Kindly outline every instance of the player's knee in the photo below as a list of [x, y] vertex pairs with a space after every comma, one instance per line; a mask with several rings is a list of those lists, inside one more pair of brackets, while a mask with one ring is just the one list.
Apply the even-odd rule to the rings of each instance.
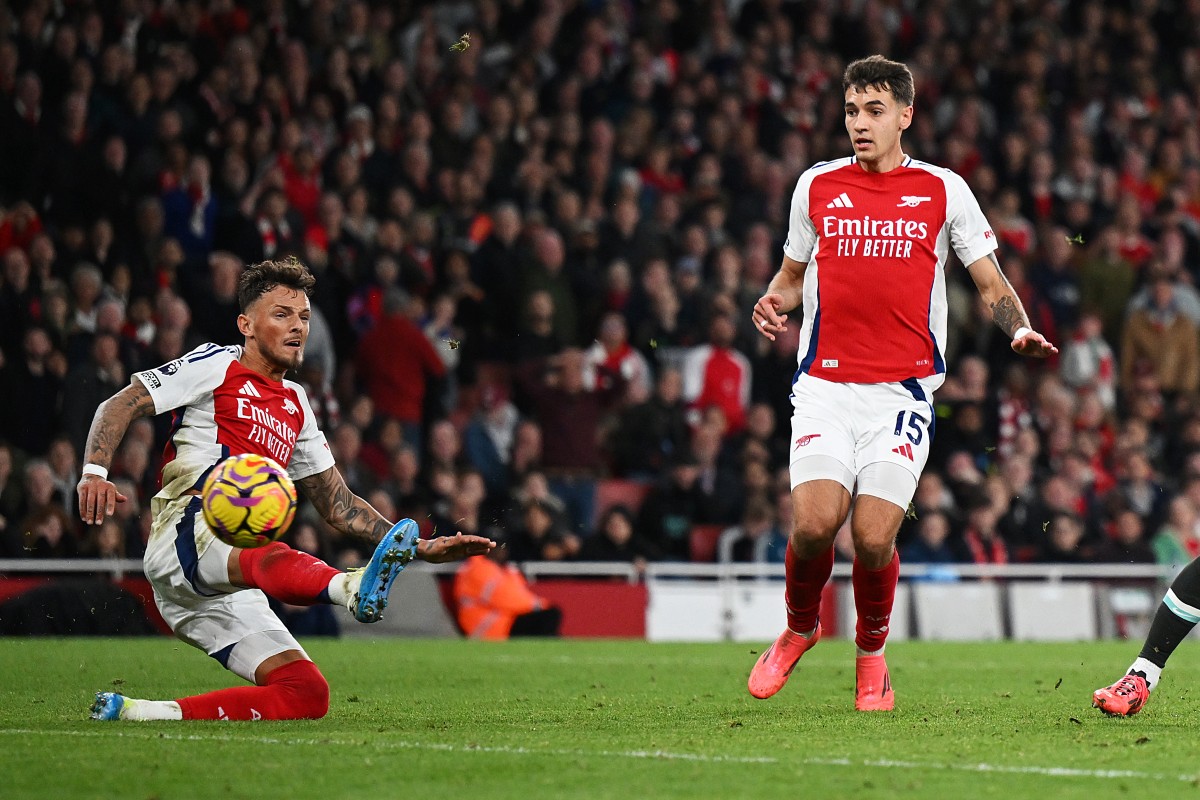
[[797, 515], [793, 523], [790, 541], [793, 552], [801, 559], [813, 558], [828, 549], [832, 544], [838, 527], [828, 521], [810, 516]]
[[823, 551], [832, 545], [834, 537], [838, 532], [840, 521], [828, 513], [817, 509], [794, 509], [792, 515], [792, 549], [801, 558], [807, 558]]
[[292, 662], [272, 672], [268, 679], [268, 684], [277, 685], [287, 693], [287, 702], [289, 717], [297, 719], [320, 719], [328, 713], [330, 697], [329, 684], [313, 662], [304, 660]]
[[314, 719], [320, 719], [328, 713], [330, 701], [330, 692], [328, 682], [313, 664], [311, 675], [304, 681], [298, 701], [298, 710], [303, 711], [303, 718]]
[[895, 553], [894, 543], [895, 539], [893, 534], [875, 536], [855, 536], [854, 541], [855, 557], [868, 569], [881, 569], [890, 563]]

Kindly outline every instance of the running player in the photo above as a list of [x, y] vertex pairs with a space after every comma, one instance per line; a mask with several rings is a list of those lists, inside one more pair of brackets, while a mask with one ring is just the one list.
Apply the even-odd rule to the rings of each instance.
[[1025, 311], [995, 258], [996, 239], [966, 183], [951, 171], [912, 159], [903, 152], [900, 138], [913, 119], [914, 78], [905, 65], [873, 55], [850, 64], [844, 74], [845, 124], [855, 155], [815, 165], [800, 176], [793, 197], [783, 265], [753, 309], [753, 320], [768, 340], [786, 329], [787, 311], [802, 305], [803, 319], [793, 394], [791, 477], [794, 518], [785, 564], [788, 627], [754, 665], [747, 684], [753, 696], [767, 699], [782, 688], [800, 657], [820, 639], [819, 602], [833, 565], [833, 538], [853, 506], [852, 531], [855, 555], [852, 578], [857, 615], [856, 709], [865, 711], [893, 709], [895, 699], [883, 653], [899, 572], [894, 540], [927, 458], [934, 420], [931, 394], [943, 381], [947, 309], [944, 266], [951, 248], [964, 265], [1016, 353], [1043, 358], [1058, 350], [1030, 327]]
[[[80, 515], [86, 524], [101, 524], [125, 498], [106, 477], [113, 455], [133, 418], [173, 411], [172, 425], [161, 474], [162, 487], [151, 503], [154, 524], [143, 562], [160, 612], [177, 637], [209, 654], [231, 671], [253, 684], [170, 701], [139, 700], [108, 692], [97, 693], [91, 717], [103, 720], [197, 719], [270, 720], [321, 718], [328, 710], [329, 689], [324, 677], [269, 607], [266, 594], [293, 605], [345, 604], [360, 622], [378, 621], [397, 573], [414, 557], [438, 563], [488, 552], [495, 544], [484, 537], [460, 535], [423, 542], [412, 519], [393, 525], [348, 488], [317, 425], [304, 390], [283, 375], [300, 366], [309, 329], [309, 294], [316, 281], [304, 265], [292, 259], [253, 265], [240, 276], [238, 328], [245, 338], [245, 346], [204, 345], [167, 365], [135, 374], [129, 386], [98, 407], [86, 442], [86, 462], [78, 488]], [[199, 488], [210, 470], [224, 458], [236, 453], [258, 453], [280, 462], [333, 529], [377, 544], [371, 560], [363, 569], [344, 573], [305, 553], [278, 542], [254, 549], [234, 548], [213, 537], [200, 512]]]

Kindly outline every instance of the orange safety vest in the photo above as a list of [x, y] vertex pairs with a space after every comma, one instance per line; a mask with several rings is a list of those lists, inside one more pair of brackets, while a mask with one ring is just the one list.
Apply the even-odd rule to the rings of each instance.
[[458, 608], [457, 618], [460, 626], [467, 636], [474, 639], [495, 640], [506, 640], [516, 617], [544, 606], [544, 601], [531, 591], [523, 574], [512, 564], [502, 565], [481, 554], [467, 559], [457, 571], [454, 583], [454, 595]]

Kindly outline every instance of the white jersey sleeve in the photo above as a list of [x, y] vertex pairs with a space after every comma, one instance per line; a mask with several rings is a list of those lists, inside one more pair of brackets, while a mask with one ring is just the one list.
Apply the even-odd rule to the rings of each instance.
[[144, 385], [154, 402], [156, 415], [175, 409], [194, 404], [221, 384], [231, 362], [240, 356], [241, 348], [237, 346], [226, 347], [210, 343], [201, 346], [179, 358], [153, 369], [135, 373], [135, 377]]
[[951, 244], [962, 265], [967, 266], [995, 251], [999, 244], [976, 199], [964, 180], [958, 175], [947, 170], [945, 181], [947, 189], [947, 220]]
[[324, 435], [317, 425], [316, 418], [306, 393], [300, 385], [286, 380], [285, 385], [294, 390], [299, 398], [304, 420], [287, 469], [289, 477], [296, 481], [324, 471], [335, 465], [335, 460]]
[[799, 177], [791, 202], [788, 235], [783, 248], [786, 256], [798, 262], [805, 263], [809, 262], [817, 243], [817, 232], [809, 213], [810, 191], [815, 175], [814, 170], [810, 168]]

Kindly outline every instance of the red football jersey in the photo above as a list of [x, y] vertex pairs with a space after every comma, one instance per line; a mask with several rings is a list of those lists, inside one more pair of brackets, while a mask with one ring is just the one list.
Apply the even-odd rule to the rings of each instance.
[[815, 165], [800, 176], [792, 200], [789, 233], [783, 252], [790, 258], [807, 264], [803, 288], [803, 319], [798, 356], [799, 372], [842, 383], [876, 383], [935, 377], [935, 389], [945, 371], [943, 351], [947, 311], [944, 268], [951, 247], [966, 266], [996, 250], [996, 238], [964, 180], [951, 171], [906, 157], [899, 167], [883, 174], [867, 172], [852, 157]]
[[292, 381], [275, 382], [239, 363], [242, 347], [207, 344], [166, 365], [135, 374], [154, 400], [156, 413], [174, 412], [161, 475], [164, 492], [172, 498], [196, 486], [216, 463], [233, 454], [252, 453], [269, 457], [284, 467], [294, 481], [331, 468], [335, 462], [302, 387]]

